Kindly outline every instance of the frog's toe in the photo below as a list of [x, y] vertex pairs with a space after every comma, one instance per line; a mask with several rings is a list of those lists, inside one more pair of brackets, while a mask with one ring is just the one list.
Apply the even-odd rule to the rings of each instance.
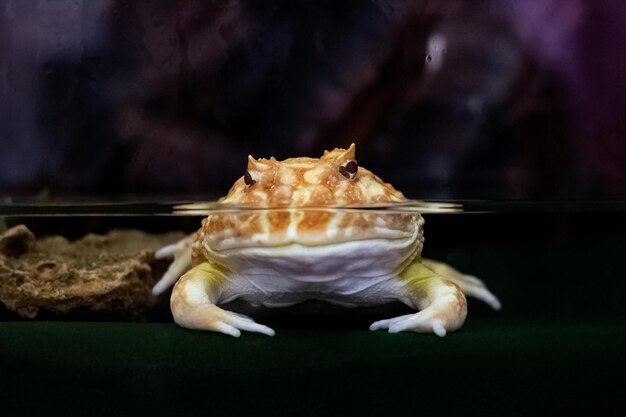
[[374, 323], [370, 326], [370, 330], [388, 329], [389, 333], [397, 333], [405, 331], [410, 331], [422, 333], [434, 333], [438, 336], [442, 337], [446, 335], [449, 327], [451, 331], [457, 327], [446, 324], [446, 319], [434, 317], [427, 311], [423, 312], [396, 317], [391, 319], [381, 320]]
[[243, 315], [227, 311], [224, 312], [228, 314], [226, 314], [223, 319], [226, 324], [236, 329], [252, 332], [264, 334], [270, 336], [275, 336], [275, 331], [269, 327], [255, 322], [253, 319]]
[[223, 333], [231, 336], [238, 337], [241, 335], [241, 331], [245, 331], [259, 333], [271, 336], [275, 334], [274, 330], [264, 325], [255, 322], [252, 318], [222, 309], [212, 304], [202, 304], [196, 305], [177, 302], [173, 309], [175, 316], [175, 321], [181, 326], [192, 329], [207, 330]]
[[220, 322], [216, 323], [213, 330], [215, 331], [235, 337], [240, 337], [241, 333], [241, 331], [235, 327], [223, 322]]
[[223, 312], [220, 317], [221, 321], [216, 321], [207, 329], [212, 330], [236, 337], [240, 336], [242, 331], [254, 332], [264, 334], [270, 336], [274, 336], [275, 334], [274, 330], [264, 325], [259, 324], [250, 318], [233, 312], [222, 310]]
[[381, 320], [373, 323], [370, 327], [370, 330], [374, 331], [384, 329], [388, 329], [389, 333], [396, 333], [404, 331], [429, 332], [433, 332], [440, 337], [446, 336], [447, 332], [444, 320], [433, 320], [429, 323], [416, 317], [419, 313], [396, 317], [391, 319]]
[[241, 336], [241, 331], [245, 331], [259, 333], [271, 336], [275, 334], [274, 330], [264, 325], [255, 322], [253, 319], [230, 311], [224, 310], [214, 305], [181, 306], [179, 303], [175, 308], [175, 321], [181, 326], [192, 329], [214, 331], [237, 337]]
[[438, 336], [442, 337], [446, 335], [449, 327], [451, 331], [457, 326], [451, 326], [445, 319], [433, 317], [429, 317], [429, 314], [421, 314], [425, 312], [421, 312], [412, 315], [410, 317], [395, 323], [389, 327], [389, 333], [397, 333], [405, 331], [410, 331], [422, 333], [434, 333]]
[[156, 296], [160, 295], [164, 292], [170, 287], [184, 274], [191, 264], [191, 260], [183, 257], [179, 257], [172, 263], [166, 272], [161, 278], [154, 286], [152, 289], [152, 294]]
[[422, 264], [439, 275], [456, 284], [462, 290], [464, 294], [483, 301], [495, 310], [501, 310], [501, 303], [497, 297], [488, 289], [484, 282], [475, 276], [464, 274], [447, 264], [429, 259], [422, 259]]
[[174, 257], [174, 260], [160, 280], [155, 285], [152, 290], [153, 295], [159, 295], [165, 291], [175, 283], [191, 266], [191, 245], [193, 234], [175, 243], [167, 246], [166, 246], [156, 251], [155, 256], [156, 259], [165, 259]]
[[478, 286], [471, 288], [466, 288], [467, 294], [484, 302], [495, 310], [500, 310], [502, 306], [498, 298], [484, 286]]
[[389, 329], [389, 327], [399, 322], [412, 316], [414, 315], [412, 314], [407, 314], [409, 315], [405, 315], [389, 319], [380, 320], [375, 322], [370, 325], [369, 329], [373, 331], [375, 331], [383, 329]]
[[444, 325], [443, 321], [434, 321], [432, 327], [433, 331], [437, 336], [442, 337], [446, 335], [447, 331]]

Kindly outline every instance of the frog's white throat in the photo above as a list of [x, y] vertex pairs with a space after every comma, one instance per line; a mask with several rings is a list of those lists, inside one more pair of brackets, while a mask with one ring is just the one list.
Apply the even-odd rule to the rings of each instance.
[[413, 234], [404, 238], [390, 239], [382, 238], [350, 241], [318, 246], [305, 246], [297, 243], [276, 247], [252, 247], [226, 250], [211, 253], [213, 260], [223, 264], [231, 271], [233, 278], [222, 295], [220, 302], [227, 302], [240, 297], [253, 302], [260, 301], [264, 305], [280, 304], [280, 294], [291, 294], [290, 300], [283, 300], [285, 304], [290, 304], [308, 299], [315, 299], [316, 295], [335, 296], [338, 302], [345, 296], [353, 299], [361, 293], [365, 298], [369, 298], [368, 293], [379, 285], [393, 281], [407, 264], [421, 253], [422, 243], [421, 228], [416, 228]]

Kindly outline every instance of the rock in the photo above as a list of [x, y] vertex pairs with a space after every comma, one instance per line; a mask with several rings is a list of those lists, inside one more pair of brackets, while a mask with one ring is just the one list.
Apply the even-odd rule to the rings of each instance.
[[6, 231], [0, 238], [0, 254], [9, 257], [18, 257], [30, 249], [35, 241], [35, 236], [25, 225], [18, 225]]
[[89, 234], [73, 243], [58, 235], [37, 239], [25, 225], [18, 225], [5, 232], [0, 238], [0, 301], [10, 310], [23, 317], [34, 318], [44, 311], [59, 315], [78, 313], [83, 317], [126, 319], [142, 318], [155, 304], [157, 300], [150, 291], [159, 276], [155, 270], [154, 253], [156, 249], [181, 239], [184, 235], [178, 232], [159, 235], [152, 235], [136, 230], [114, 230], [104, 235]]

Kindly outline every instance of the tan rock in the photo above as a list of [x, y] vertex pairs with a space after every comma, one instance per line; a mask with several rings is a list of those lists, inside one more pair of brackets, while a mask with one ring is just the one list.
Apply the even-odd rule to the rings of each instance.
[[43, 311], [59, 314], [79, 313], [83, 316], [136, 319], [147, 313], [157, 300], [151, 293], [151, 288], [159, 277], [154, 269], [154, 250], [183, 238], [183, 233], [170, 233], [159, 235], [152, 235], [136, 230], [114, 230], [104, 235], [89, 234], [78, 240], [71, 242], [60, 236], [53, 236], [36, 239], [33, 233], [24, 225], [18, 225], [6, 231], [0, 238], [0, 300], [10, 310], [24, 317], [33, 318]]

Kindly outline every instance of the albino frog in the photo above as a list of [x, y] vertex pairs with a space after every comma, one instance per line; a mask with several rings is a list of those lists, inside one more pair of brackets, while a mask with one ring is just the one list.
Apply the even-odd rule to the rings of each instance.
[[268, 307], [283, 307], [309, 300], [321, 300], [345, 306], [370, 306], [400, 301], [420, 312], [378, 321], [369, 326], [371, 330], [387, 329], [391, 333], [404, 331], [429, 332], [442, 336], [461, 327], [467, 315], [466, 295], [477, 297], [498, 310], [501, 304], [479, 279], [459, 272], [447, 265], [421, 257], [424, 221], [419, 213], [330, 209], [337, 206], [389, 204], [405, 201], [403, 194], [365, 168], [357, 166], [353, 143], [349, 148], [326, 151], [321, 158], [290, 158], [285, 160], [248, 158], [248, 168], [219, 203], [247, 207], [254, 210], [216, 212], [205, 218], [197, 234], [156, 252], [158, 258], [174, 256], [175, 260], [161, 280], [154, 286], [153, 293], [159, 294], [176, 282], [171, 298], [171, 307], [175, 322], [186, 328], [216, 331], [238, 337], [242, 330], [274, 336], [274, 331], [248, 317], [222, 309], [218, 305], [237, 299]]

